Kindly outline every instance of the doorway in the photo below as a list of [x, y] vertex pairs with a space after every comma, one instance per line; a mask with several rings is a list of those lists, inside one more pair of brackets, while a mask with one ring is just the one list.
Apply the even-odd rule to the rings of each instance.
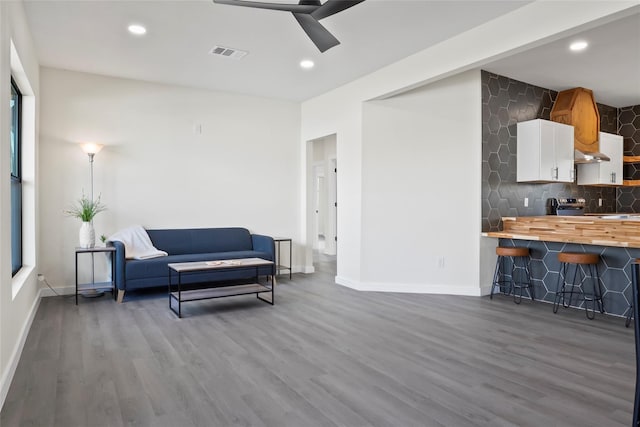
[[310, 141], [308, 147], [308, 184], [307, 188], [308, 194], [308, 212], [307, 232], [308, 240], [311, 244], [312, 251], [310, 255], [315, 269], [335, 269], [337, 258], [337, 170], [336, 134]]

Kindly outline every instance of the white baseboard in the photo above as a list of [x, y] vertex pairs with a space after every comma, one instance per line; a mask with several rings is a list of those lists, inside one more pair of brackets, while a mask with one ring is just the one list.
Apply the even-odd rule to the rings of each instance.
[[[302, 273], [306, 274], [313, 273], [315, 270], [313, 266], [304, 266], [294, 265], [292, 268], [292, 273]], [[282, 271], [279, 275], [288, 275], [288, 270], [284, 270], [286, 271]]]
[[463, 286], [432, 284], [411, 284], [393, 283], [371, 282], [358, 282], [344, 277], [336, 276], [335, 281], [337, 284], [360, 291], [383, 292], [411, 293], [424, 294], [437, 294], [450, 295], [473, 296], [479, 296], [486, 295], [483, 288], [475, 286]]
[[480, 289], [481, 291], [481, 296], [491, 295], [490, 294], [492, 285], [490, 284], [488, 285], [482, 285]]
[[[312, 265], [311, 267], [302, 265], [294, 265], [291, 269], [291, 273], [302, 273], [306, 274], [313, 273], [315, 270]], [[282, 270], [278, 275], [278, 276], [285, 275], [289, 275], [289, 270]]]
[[15, 373], [29, 332], [40, 303], [43, 291], [44, 290], [40, 289], [33, 303], [29, 312], [25, 323], [20, 331], [17, 342], [11, 354], [7, 368], [0, 379], [0, 408], [2, 408], [4, 404], [13, 378]]
[[[58, 295], [73, 295], [75, 292], [75, 287], [73, 286], [70, 286], [66, 287], [57, 287], [53, 288]], [[40, 289], [40, 296], [43, 297], [47, 297], [56, 296], [56, 295], [49, 287], [45, 287]]]
[[300, 272], [306, 274], [310, 274], [315, 272], [315, 269], [313, 265], [308, 265], [310, 266], [301, 266], [299, 268], [298, 266], [299, 270], [294, 270], [294, 272]]
[[341, 276], [335, 276], [335, 283], [349, 288], [357, 290], [361, 290], [358, 282], [352, 280]]

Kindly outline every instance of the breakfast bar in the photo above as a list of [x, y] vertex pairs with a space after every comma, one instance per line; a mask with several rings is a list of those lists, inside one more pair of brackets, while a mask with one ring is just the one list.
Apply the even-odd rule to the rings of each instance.
[[500, 246], [525, 246], [530, 249], [531, 263], [531, 277], [535, 289], [536, 299], [553, 302], [560, 266], [557, 255], [561, 251], [592, 253], [600, 255], [601, 261], [598, 267], [603, 293], [604, 308], [607, 314], [622, 316], [627, 315], [632, 297], [631, 284], [631, 265], [635, 259], [640, 258], [640, 215], [630, 214], [613, 214], [609, 215], [559, 216], [502, 217], [502, 231], [483, 233], [486, 236], [500, 239]]

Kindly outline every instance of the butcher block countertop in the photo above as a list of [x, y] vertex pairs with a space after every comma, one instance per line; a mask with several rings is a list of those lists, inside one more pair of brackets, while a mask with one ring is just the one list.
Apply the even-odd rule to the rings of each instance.
[[556, 216], [502, 217], [503, 231], [482, 233], [485, 236], [499, 238], [585, 244], [618, 247], [640, 248], [640, 215], [634, 214], [616, 214], [614, 215], [590, 216]]

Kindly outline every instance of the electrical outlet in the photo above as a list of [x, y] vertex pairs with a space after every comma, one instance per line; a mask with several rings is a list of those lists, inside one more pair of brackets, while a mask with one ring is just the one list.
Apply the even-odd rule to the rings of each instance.
[[38, 281], [43, 282], [45, 281], [45, 276], [42, 274], [38, 274], [37, 277]]
[[445, 259], [442, 255], [441, 257], [438, 257], [438, 268], [444, 268], [445, 264]]
[[527, 197], [525, 197], [524, 200], [524, 207], [528, 207], [529, 205], [529, 201]]

